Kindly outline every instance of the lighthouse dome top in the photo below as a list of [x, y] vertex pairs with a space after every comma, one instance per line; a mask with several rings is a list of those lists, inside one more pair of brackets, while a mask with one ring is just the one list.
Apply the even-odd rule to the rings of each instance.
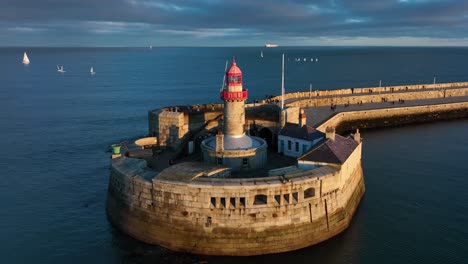
[[238, 67], [234, 58], [233, 58], [231, 67], [229, 69], [227, 72], [228, 75], [241, 75], [242, 73], [242, 72], [239, 67]]

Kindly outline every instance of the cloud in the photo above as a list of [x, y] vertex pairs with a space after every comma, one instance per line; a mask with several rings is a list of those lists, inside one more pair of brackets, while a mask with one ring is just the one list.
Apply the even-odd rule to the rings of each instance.
[[165, 29], [161, 29], [155, 30], [158, 32], [173, 35], [179, 35], [200, 38], [218, 37], [222, 37], [245, 34], [245, 33], [240, 30], [241, 29], [229, 28], [218, 29], [216, 28], [199, 28], [201, 29], [191, 30], [177, 30]]
[[[450, 41], [467, 38], [468, 15], [468, 1], [460, 0], [439, 1], [435, 0], [320, 0], [311, 2], [304, 0], [281, 0], [259, 1], [244, 0], [232, 1], [210, 0], [160, 0], [67, 0], [0, 0], [0, 33], [8, 32], [9, 39], [22, 36], [30, 32], [40, 32], [44, 34], [68, 36], [72, 33], [84, 37], [103, 35], [122, 39], [123, 45], [132, 45], [139, 40], [143, 42], [155, 39], [168, 45], [176, 45], [180, 43], [199, 45], [215, 43], [223, 46], [222, 38], [226, 38], [225, 45], [251, 45], [254, 41], [258, 45], [268, 41], [289, 43], [294, 39], [296, 44], [303, 44], [298, 40], [307, 39], [306, 43], [334, 40], [339, 41], [350, 38], [363, 40], [367, 38], [382, 39], [394, 38], [407, 41], [415, 39], [427, 40], [446, 39]], [[128, 40], [129, 35], [134, 39]]]

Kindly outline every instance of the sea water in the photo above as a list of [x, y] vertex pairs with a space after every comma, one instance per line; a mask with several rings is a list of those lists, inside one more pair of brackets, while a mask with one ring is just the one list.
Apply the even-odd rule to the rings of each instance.
[[[247, 48], [95, 48], [0, 48], [0, 129], [3, 142], [0, 157], [0, 263], [7, 263], [195, 263], [202, 260], [212, 263], [369, 263], [465, 263], [468, 258], [468, 136], [468, 120], [461, 120], [368, 131], [363, 132], [363, 166], [367, 191], [349, 228], [339, 236], [318, 245], [293, 252], [255, 257], [205, 257], [173, 252], [160, 247], [143, 244], [114, 229], [107, 221], [105, 211], [111, 144], [147, 134], [147, 110], [165, 106], [210, 103], [220, 103], [219, 94], [226, 60], [234, 57], [244, 74], [244, 87], [249, 89], [249, 101], [263, 99], [269, 95], [278, 95], [281, 90], [281, 52], [285, 53], [285, 86], [287, 92], [314, 90], [373, 86], [384, 85], [468, 81], [468, 48], [279, 47], [270, 49], [252, 47]], [[20, 64], [25, 50], [32, 64], [26, 66]], [[56, 65], [63, 65], [66, 73], [58, 73]], [[88, 72], [94, 66], [95, 76]]]

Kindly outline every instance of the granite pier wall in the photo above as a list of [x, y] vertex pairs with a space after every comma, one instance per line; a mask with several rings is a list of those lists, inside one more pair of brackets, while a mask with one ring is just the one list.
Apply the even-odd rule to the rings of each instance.
[[404, 125], [409, 124], [431, 122], [431, 121], [455, 119], [468, 117], [468, 102], [460, 102], [456, 103], [452, 103], [431, 105], [404, 107], [381, 109], [341, 112], [336, 114], [317, 127], [318, 130], [325, 131], [326, 127], [335, 127], [340, 134], [341, 132], [353, 130], [357, 128], [365, 129], [372, 128], [378, 128]]
[[368, 103], [376, 103], [381, 102], [384, 100], [388, 102], [397, 102], [401, 100], [409, 101], [414, 100], [421, 100], [443, 98], [455, 97], [468, 96], [468, 88], [457, 88], [447, 89], [441, 88], [439, 89], [424, 89], [418, 90], [412, 89], [406, 92], [397, 92], [381, 94], [376, 92], [361, 94], [346, 94], [338, 96], [326, 97], [321, 97], [306, 99], [302, 99], [286, 104], [289, 106], [301, 107], [303, 108], [321, 106], [329, 106], [332, 104], [342, 105], [349, 104], [355, 105], [359, 103], [365, 104]]
[[[356, 88], [350, 88], [327, 90], [303, 91], [288, 93], [284, 95], [284, 100], [295, 99], [312, 99], [320, 97], [321, 99], [325, 99], [327, 97], [331, 97], [332, 100], [341, 97], [365, 96], [368, 95], [375, 96], [391, 94], [397, 94], [407, 92], [415, 93], [420, 92], [424, 93], [428, 91], [435, 90], [441, 91], [453, 89], [468, 88], [468, 82], [455, 82], [453, 83], [422, 84], [393, 86], [372, 87]], [[273, 100], [281, 100], [281, 95], [280, 95], [273, 98]], [[416, 99], [422, 99], [421, 97]]]
[[290, 181], [284, 183], [277, 177], [242, 179], [232, 179], [206, 178], [186, 183], [163, 180], [159, 180], [155, 172], [146, 171], [145, 161], [127, 158], [113, 159], [108, 192], [107, 206], [108, 220], [120, 230], [139, 240], [152, 244], [158, 244], [173, 250], [208, 255], [254, 255], [283, 252], [303, 248], [323, 241], [338, 234], [347, 228], [365, 190], [361, 161], [361, 144], [343, 166], [343, 170], [325, 166], [314, 170], [286, 175]]

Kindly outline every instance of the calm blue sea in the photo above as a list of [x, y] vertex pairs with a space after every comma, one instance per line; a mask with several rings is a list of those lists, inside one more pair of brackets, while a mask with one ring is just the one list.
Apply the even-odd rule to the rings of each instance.
[[[262, 48], [133, 48], [119, 49], [89, 48], [0, 48], [0, 133], [4, 140], [0, 154], [0, 263], [195, 263], [206, 260], [210, 263], [365, 263], [468, 263], [468, 119], [364, 132], [363, 163], [367, 192], [349, 229], [338, 237], [313, 247], [283, 254], [243, 258], [221, 257], [202, 257], [172, 252], [159, 247], [142, 244], [117, 231], [107, 222], [105, 212], [106, 191], [109, 173], [109, 145], [124, 139], [145, 135], [147, 131], [147, 110], [163, 106], [217, 102], [226, 60], [234, 56], [244, 73], [244, 86], [248, 88], [251, 99], [261, 99], [270, 94], [279, 94], [281, 82], [281, 52], [286, 52], [286, 91], [308, 90], [311, 82], [314, 90], [350, 87], [377, 86], [380, 79], [384, 85], [432, 83], [435, 75], [437, 82], [468, 81], [468, 48], [435, 48], [293, 47], [287, 48], [263, 49], [264, 59], [259, 58]], [[28, 67], [21, 64], [24, 50], [28, 52], [31, 63]], [[66, 73], [61, 74], [56, 71], [56, 65], [64, 65]], [[93, 77], [88, 72], [92, 65], [97, 73]], [[319, 58], [311, 63], [310, 58]]]

